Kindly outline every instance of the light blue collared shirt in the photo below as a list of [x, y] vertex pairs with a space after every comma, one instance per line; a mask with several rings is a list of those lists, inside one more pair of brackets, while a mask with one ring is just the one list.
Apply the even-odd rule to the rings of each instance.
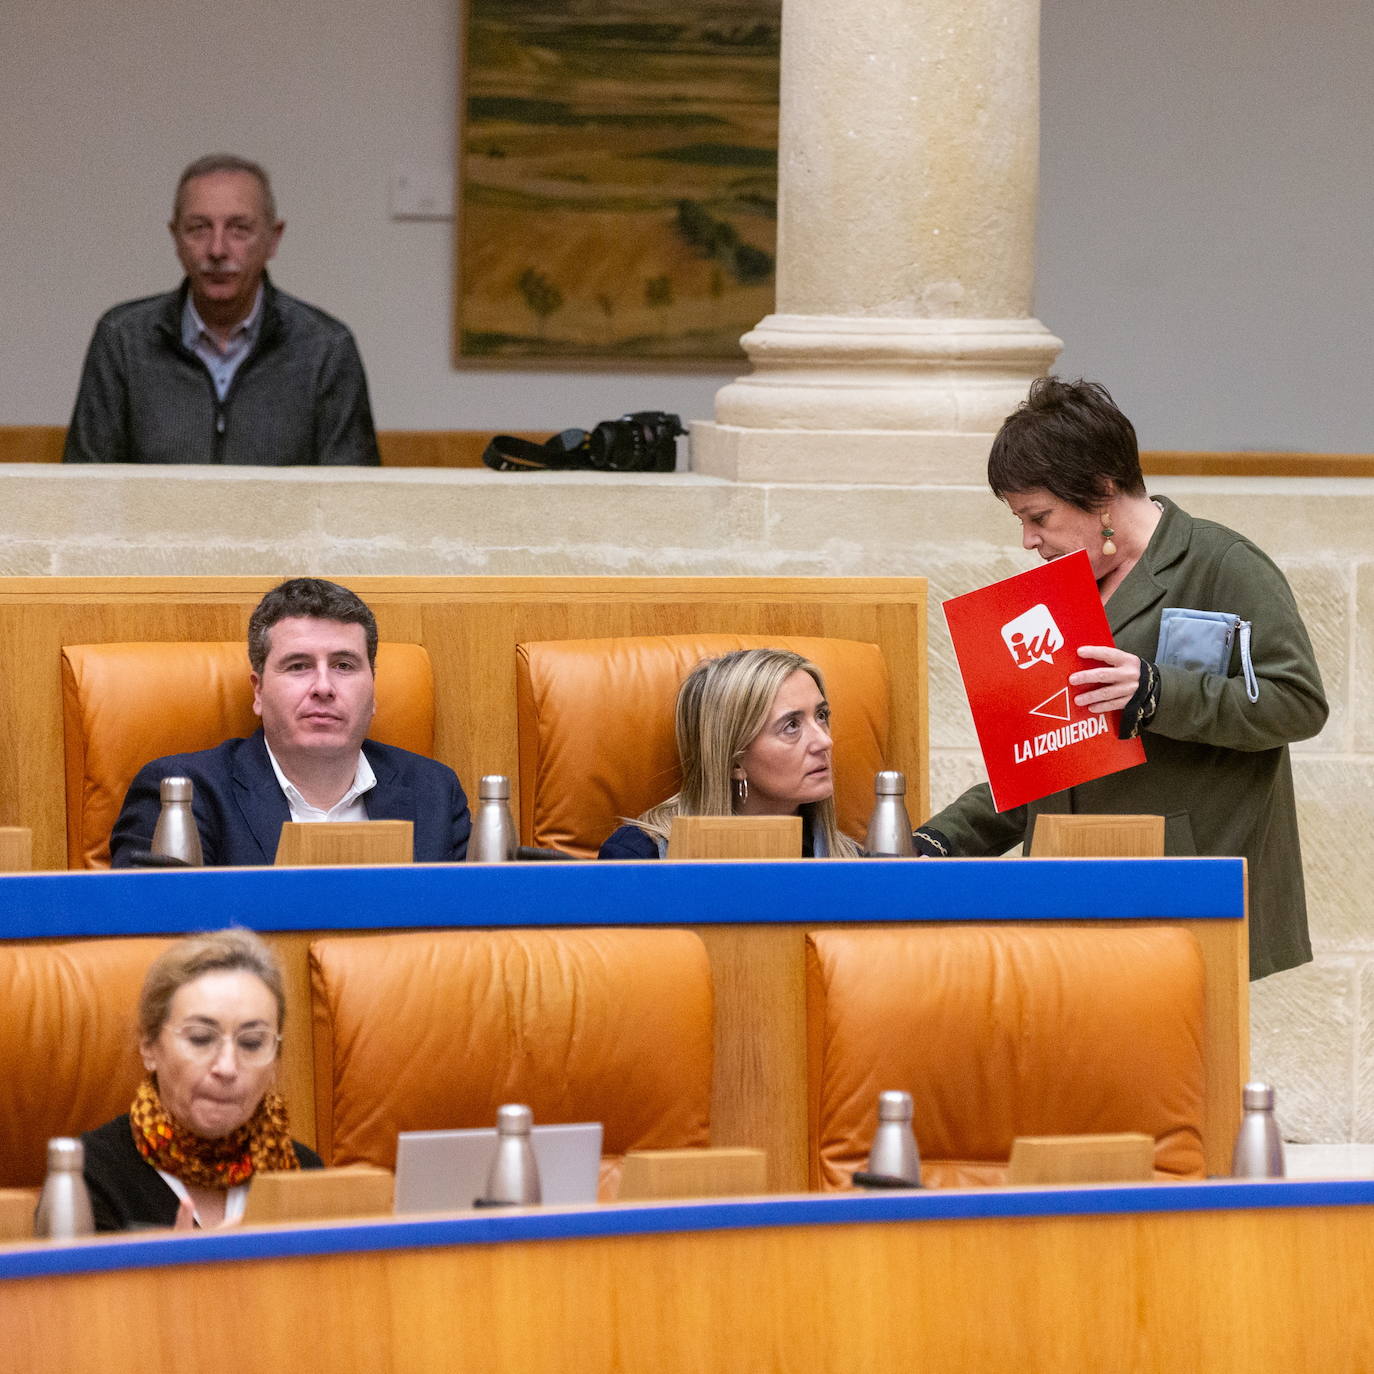
[[195, 307], [192, 296], [188, 290], [182, 314], [181, 335], [183, 344], [202, 360], [211, 374], [219, 400], [223, 401], [238, 369], [257, 341], [262, 320], [264, 291], [260, 283], [253, 306], [245, 320], [232, 330], [227, 346], [222, 349], [218, 341], [205, 326]]

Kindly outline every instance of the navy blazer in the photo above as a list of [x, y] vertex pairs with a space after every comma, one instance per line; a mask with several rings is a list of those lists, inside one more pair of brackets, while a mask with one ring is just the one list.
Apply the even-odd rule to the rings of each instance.
[[[213, 749], [159, 758], [142, 767], [131, 784], [111, 835], [111, 865], [116, 868], [129, 866], [133, 852], [149, 850], [160, 809], [160, 781], [169, 776], [186, 776], [193, 782], [193, 804], [206, 866], [261, 866], [274, 864], [282, 824], [291, 820], [289, 806], [269, 759], [261, 728], [252, 737], [230, 739]], [[414, 823], [414, 861], [438, 862], [464, 859], [470, 830], [469, 808], [464, 791], [454, 771], [433, 759], [366, 739], [361, 747], [378, 781], [362, 798], [369, 819], [406, 819]]]

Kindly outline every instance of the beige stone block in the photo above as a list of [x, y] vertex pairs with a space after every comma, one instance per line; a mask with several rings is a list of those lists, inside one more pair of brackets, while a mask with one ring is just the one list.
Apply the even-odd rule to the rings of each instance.
[[1262, 980], [1251, 985], [1251, 1077], [1273, 1084], [1276, 1090], [1276, 1111], [1285, 1139], [1301, 1142], [1349, 1141], [1354, 1118], [1353, 1065], [1357, 1044], [1360, 967], [1363, 961], [1331, 957]]
[[932, 814], [949, 805], [971, 787], [986, 780], [987, 774], [977, 750], [932, 750], [930, 774], [930, 789]]
[[278, 544], [309, 540], [319, 531], [318, 493], [339, 480], [336, 469], [210, 469], [187, 467], [139, 473], [123, 485], [114, 511], [119, 523], [106, 528], [146, 536], [168, 528], [186, 540], [203, 538], [221, 544], [243, 541], [259, 544], [266, 539]]
[[55, 572], [52, 546], [48, 543], [36, 540], [17, 541], [0, 536], [0, 576], [47, 576]]
[[1374, 951], [1374, 795], [1374, 758], [1321, 759], [1320, 755], [1294, 758], [1294, 772], [1311, 935], [1316, 951]]
[[269, 530], [273, 538], [292, 539], [315, 530], [314, 492], [322, 480], [309, 469], [303, 478], [298, 470], [253, 470], [192, 467], [83, 466], [28, 470], [15, 474], [0, 472], [0, 508], [8, 512], [4, 527], [15, 537], [54, 540], [126, 537], [135, 541], [155, 536], [257, 541]]
[[421, 475], [386, 489], [383, 495], [356, 483], [320, 491], [320, 528], [327, 535], [357, 540], [366, 536], [423, 547], [431, 543], [499, 549], [545, 549], [585, 547], [636, 550], [648, 557], [658, 545], [709, 550], [763, 548], [763, 491], [690, 475], [502, 474], [464, 470], [429, 472], [413, 470]]
[[0, 508], [3, 512], [3, 531], [8, 540], [56, 542], [69, 537], [98, 535], [109, 528], [103, 513], [110, 501], [116, 499], [118, 483], [100, 469], [81, 469], [90, 479], [83, 483], [70, 481], [71, 470], [49, 465], [24, 465], [18, 468], [4, 465], [0, 467]]
[[1352, 1139], [1362, 1142], [1374, 1142], [1374, 960], [1360, 960], [1357, 966], [1359, 991], [1354, 1094], [1354, 1115]]
[[126, 542], [82, 541], [59, 544], [54, 548], [52, 573], [63, 576], [225, 576], [244, 575], [281, 576], [314, 570], [312, 543], [260, 544], [238, 543], [172, 543], [161, 539], [156, 542]]
[[[817, 487], [780, 485], [767, 488], [767, 536], [770, 546], [810, 550], [824, 557], [835, 575], [896, 576], [930, 576], [951, 559], [961, 560], [974, 569], [974, 580], [957, 590], [969, 590], [993, 578], [980, 576], [976, 569], [1004, 566], [1002, 559], [1014, 554], [1019, 544], [1014, 517], [983, 487], [918, 488], [841, 486]], [[1018, 562], [1015, 571], [1029, 567], [1031, 562]]]
[[1362, 753], [1374, 753], [1374, 562], [1364, 562], [1357, 568], [1356, 581], [1354, 639], [1350, 706], [1353, 748]]
[[1290, 563], [1311, 559], [1315, 550], [1335, 560], [1366, 559], [1370, 554], [1370, 532], [1374, 525], [1374, 485], [1362, 479], [1340, 478], [1186, 478], [1164, 477], [1150, 481], [1150, 488], [1173, 498], [1192, 515], [1214, 520], [1245, 535], [1285, 570]]
[[[1327, 723], [1319, 735], [1299, 746], [1306, 751], [1340, 751], [1347, 747], [1348, 706], [1351, 623], [1350, 613], [1352, 569], [1347, 565], [1306, 563], [1293, 565], [1285, 570], [1313, 645], [1314, 653], [1321, 673], [1330, 711]], [[1263, 625], [1256, 624], [1255, 635], [1263, 634]]]
[[[826, 429], [748, 429], [741, 426], [693, 422], [691, 470], [701, 474], [749, 483], [861, 483], [891, 485], [943, 485], [980, 483], [984, 472], [993, 433], [859, 431]], [[833, 410], [833, 392], [818, 388], [813, 399], [824, 415]]]

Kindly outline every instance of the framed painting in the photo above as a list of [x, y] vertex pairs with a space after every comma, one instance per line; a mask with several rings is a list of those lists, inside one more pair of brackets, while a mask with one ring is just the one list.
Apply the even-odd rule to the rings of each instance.
[[467, 0], [466, 64], [460, 112], [455, 353], [459, 365], [601, 363], [616, 367], [739, 360], [739, 337], [773, 309], [780, 0], [686, 0], [668, 7], [660, 0]]

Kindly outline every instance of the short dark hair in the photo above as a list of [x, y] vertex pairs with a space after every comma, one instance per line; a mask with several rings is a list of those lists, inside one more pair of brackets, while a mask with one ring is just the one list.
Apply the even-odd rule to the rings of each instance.
[[1118, 409], [1107, 389], [1100, 383], [1046, 376], [1033, 382], [1027, 400], [1004, 421], [993, 442], [987, 465], [988, 483], [999, 500], [1012, 493], [1041, 489], [1086, 512], [1102, 508], [1105, 482], [1110, 479], [1121, 494], [1139, 496], [1146, 494], [1135, 430], [1128, 418]]
[[352, 591], [336, 583], [316, 578], [293, 578], [281, 583], [266, 594], [251, 614], [248, 627], [248, 653], [252, 670], [260, 675], [263, 671], [269, 651], [269, 631], [276, 623], [286, 618], [303, 617], [361, 625], [365, 632], [369, 665], [375, 670], [378, 634], [375, 618], [368, 606]]
[[237, 172], [247, 174], [257, 179], [261, 188], [265, 213], [269, 226], [277, 223], [277, 213], [274, 195], [267, 172], [260, 164], [237, 155], [226, 153], [214, 153], [197, 158], [184, 169], [178, 180], [174, 197], [172, 220], [174, 227], [179, 221], [183, 192], [188, 182], [199, 177], [224, 172]]

